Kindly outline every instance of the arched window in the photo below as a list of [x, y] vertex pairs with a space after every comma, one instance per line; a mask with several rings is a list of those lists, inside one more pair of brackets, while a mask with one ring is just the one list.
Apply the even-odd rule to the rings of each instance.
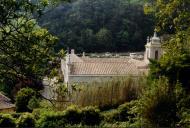
[[158, 60], [158, 51], [156, 49], [155, 54], [155, 59]]

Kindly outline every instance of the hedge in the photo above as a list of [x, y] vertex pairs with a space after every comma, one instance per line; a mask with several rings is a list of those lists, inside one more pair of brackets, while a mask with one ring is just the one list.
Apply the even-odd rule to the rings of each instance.
[[102, 119], [102, 117], [100, 113], [100, 110], [95, 107], [89, 106], [82, 109], [82, 124], [87, 125], [93, 125], [91, 126], [95, 125], [99, 125]]
[[18, 119], [17, 124], [17, 128], [26, 128], [31, 127], [29, 128], [34, 128], [36, 123], [36, 120], [35, 120], [33, 115], [29, 113], [24, 113], [26, 114], [22, 114]]
[[15, 120], [11, 115], [7, 114], [4, 114], [0, 115], [0, 128], [6, 128], [4, 127], [8, 128], [6, 127], [16, 128], [16, 124]]

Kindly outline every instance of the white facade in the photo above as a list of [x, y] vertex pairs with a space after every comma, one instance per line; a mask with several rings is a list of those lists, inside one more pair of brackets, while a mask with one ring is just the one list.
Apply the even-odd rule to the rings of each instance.
[[61, 69], [63, 73], [64, 78], [64, 82], [68, 85], [74, 83], [86, 82], [99, 81], [110, 79], [114, 77], [123, 76], [133, 76], [135, 77], [144, 74], [146, 74], [148, 70], [149, 59], [158, 59], [162, 56], [161, 41], [159, 37], [157, 37], [156, 31], [153, 37], [147, 39], [147, 43], [145, 46], [146, 49], [144, 55], [144, 59], [142, 60], [137, 60], [132, 57], [124, 58], [92, 58], [88, 57], [83, 53], [83, 57], [78, 57], [74, 52], [74, 50], [71, 50], [71, 54], [67, 53], [66, 57], [65, 58], [61, 60]]
[[64, 76], [64, 81], [67, 85], [70, 81], [71, 77], [71, 72], [73, 65], [73, 63], [78, 62], [84, 62], [79, 58], [81, 57], [78, 57], [75, 53], [74, 49], [72, 49], [71, 52], [71, 54], [67, 53], [65, 59], [61, 59], [61, 70]]
[[162, 55], [161, 42], [160, 38], [158, 37], [157, 36], [156, 32], [155, 32], [153, 37], [150, 38], [150, 40], [148, 36], [147, 40], [147, 44], [145, 46], [146, 50], [145, 51], [144, 60], [148, 65], [149, 63], [149, 59], [153, 59], [157, 60], [160, 59], [161, 55]]

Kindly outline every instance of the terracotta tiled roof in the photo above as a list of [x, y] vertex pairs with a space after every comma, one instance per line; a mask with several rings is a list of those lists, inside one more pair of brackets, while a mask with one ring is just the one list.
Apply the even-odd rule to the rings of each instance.
[[108, 62], [112, 63], [121, 62], [125, 63], [130, 61], [130, 59], [128, 58], [90, 58], [86, 57], [81, 59], [85, 62], [94, 62], [99, 63]]
[[1, 92], [0, 95], [0, 109], [12, 108], [16, 106], [9, 101], [11, 101], [8, 97], [4, 96]]
[[126, 62], [86, 62], [82, 63], [78, 62], [80, 63], [73, 63], [71, 70], [71, 75], [138, 75], [139, 73], [139, 71], [134, 63]]
[[107, 75], [105, 76], [114, 75], [138, 75], [143, 72], [143, 74], [146, 70], [147, 65], [146, 65], [144, 61], [136, 60], [130, 58], [130, 57], [112, 58], [99, 58], [81, 57], [76, 56], [78, 55], [73, 54], [69, 54], [69, 61], [71, 62], [70, 75]]

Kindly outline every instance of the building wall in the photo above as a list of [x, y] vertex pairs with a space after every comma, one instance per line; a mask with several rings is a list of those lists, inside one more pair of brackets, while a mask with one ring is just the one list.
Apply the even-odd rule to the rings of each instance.
[[153, 45], [155, 44], [147, 44], [146, 47], [145, 56], [144, 54], [144, 59], [146, 63], [149, 63], [149, 59], [155, 59], [155, 52], [158, 51], [158, 58], [159, 60], [162, 54], [161, 44]]
[[64, 82], [67, 83], [68, 83], [68, 81], [69, 77], [68, 79], [69, 72], [68, 61], [68, 57], [66, 57], [66, 60], [61, 59], [61, 70], [63, 74], [64, 78]]
[[15, 107], [11, 107], [13, 108], [8, 108], [0, 109], [0, 112], [3, 113], [8, 113], [15, 112]]
[[56, 99], [57, 95], [57, 93], [53, 90], [55, 90], [53, 86], [52, 88], [49, 84], [48, 86], [44, 86], [44, 88], [41, 92], [41, 95], [47, 99], [53, 100]]
[[[76, 83], [84, 83], [82, 82], [86, 83], [97, 82], [107, 81], [118, 77], [122, 77], [120, 76], [69, 76], [69, 82], [70, 80], [69, 84]], [[133, 76], [136, 77], [138, 76]]]
[[157, 47], [149, 49], [151, 50], [150, 54], [151, 52], [150, 57], [151, 58], [155, 59], [155, 52], [158, 51], [158, 58], [162, 57], [161, 56], [161, 48], [160, 47]]

